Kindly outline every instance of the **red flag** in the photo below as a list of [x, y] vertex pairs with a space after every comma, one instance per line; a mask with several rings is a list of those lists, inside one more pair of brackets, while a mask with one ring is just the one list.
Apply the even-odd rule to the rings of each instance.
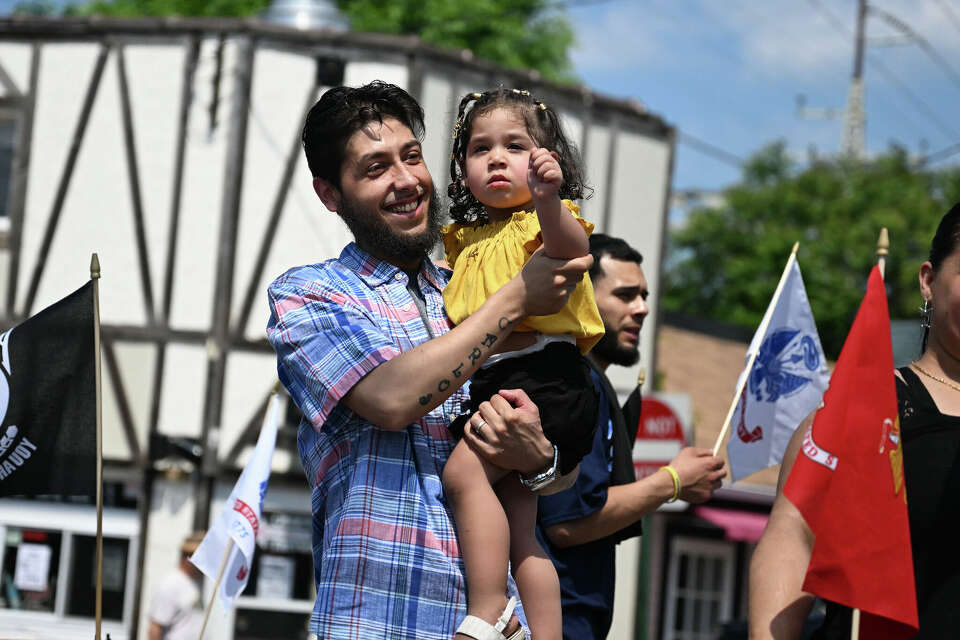
[[824, 406], [817, 414], [785, 485], [784, 494], [800, 511], [816, 538], [803, 590], [861, 611], [861, 638], [895, 639], [912, 637], [917, 633], [918, 617], [898, 417], [888, 307], [882, 276], [876, 266], [870, 275], [867, 291], [840, 355], [824, 399]]

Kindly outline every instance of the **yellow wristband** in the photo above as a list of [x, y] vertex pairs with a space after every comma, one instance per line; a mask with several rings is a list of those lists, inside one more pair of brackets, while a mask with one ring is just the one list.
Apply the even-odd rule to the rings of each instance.
[[673, 482], [674, 492], [672, 498], [666, 501], [669, 503], [675, 502], [679, 497], [681, 485], [678, 473], [673, 467], [668, 465], [660, 467], [660, 470], [666, 470], [671, 476]]

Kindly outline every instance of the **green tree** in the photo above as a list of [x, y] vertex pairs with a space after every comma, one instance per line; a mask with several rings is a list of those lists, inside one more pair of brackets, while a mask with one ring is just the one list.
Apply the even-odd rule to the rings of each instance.
[[802, 169], [793, 165], [780, 142], [760, 150], [745, 166], [742, 183], [725, 191], [724, 206], [692, 211], [685, 226], [671, 235], [672, 253], [665, 278], [664, 307], [752, 328], [759, 324], [794, 242], [801, 242], [798, 256], [811, 305], [827, 356], [837, 357], [865, 289], [881, 227], [888, 227], [891, 246], [886, 265], [886, 280], [891, 318], [916, 318], [921, 301], [917, 281], [918, 266], [925, 260], [938, 220], [960, 197], [960, 169], [936, 171], [916, 169], [904, 151], [895, 149], [864, 164], [841, 159], [816, 162]]
[[56, 16], [57, 10], [51, 0], [24, 0], [15, 4], [11, 12], [13, 15], [30, 16]]
[[124, 17], [151, 16], [166, 16], [173, 15], [203, 17], [246, 17], [254, 15], [265, 9], [270, 4], [270, 0], [91, 0], [87, 2], [70, 5], [65, 9], [65, 13], [71, 15], [104, 15]]
[[[548, 80], [565, 83], [575, 82], [569, 52], [576, 39], [567, 18], [552, 7], [548, 0], [336, 0], [336, 5], [350, 21], [354, 31], [419, 36], [423, 42], [441, 47], [468, 49], [477, 57], [514, 69], [534, 69]], [[69, 15], [158, 16], [249, 17], [257, 14], [271, 5], [271, 0], [89, 0], [67, 6], [63, 13]], [[54, 11], [49, 0], [26, 0], [16, 5], [14, 12], [38, 15], [51, 15]]]
[[469, 49], [476, 56], [514, 69], [535, 69], [544, 77], [552, 81], [569, 82], [573, 80], [568, 52], [574, 41], [572, 27], [564, 16], [551, 10], [547, 0], [391, 0], [337, 0], [338, 7], [351, 21], [353, 30], [418, 36], [426, 43], [439, 46]]

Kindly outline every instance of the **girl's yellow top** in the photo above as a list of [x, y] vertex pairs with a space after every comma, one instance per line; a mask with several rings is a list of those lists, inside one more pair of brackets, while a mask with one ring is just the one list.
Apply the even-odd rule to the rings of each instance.
[[[458, 324], [476, 310], [496, 291], [518, 273], [532, 254], [543, 243], [536, 211], [521, 211], [513, 214], [510, 219], [482, 224], [453, 224], [443, 227], [443, 239], [446, 251], [446, 259], [454, 273], [443, 293], [447, 314], [454, 323]], [[566, 306], [560, 312], [547, 316], [530, 316], [514, 329], [520, 331], [534, 331], [551, 335], [569, 334], [574, 337], [582, 354], [586, 354], [604, 333], [604, 326], [596, 306], [592, 284], [587, 273], [573, 291]], [[589, 235], [595, 226], [579, 216], [579, 206], [568, 200], [561, 201]]]

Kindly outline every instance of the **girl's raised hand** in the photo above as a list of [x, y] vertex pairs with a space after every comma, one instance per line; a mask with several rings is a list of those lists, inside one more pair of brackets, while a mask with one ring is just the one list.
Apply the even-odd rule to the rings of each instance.
[[556, 197], [563, 182], [563, 174], [559, 164], [557, 153], [543, 148], [536, 148], [530, 153], [527, 176], [527, 183], [534, 201], [551, 197]]

